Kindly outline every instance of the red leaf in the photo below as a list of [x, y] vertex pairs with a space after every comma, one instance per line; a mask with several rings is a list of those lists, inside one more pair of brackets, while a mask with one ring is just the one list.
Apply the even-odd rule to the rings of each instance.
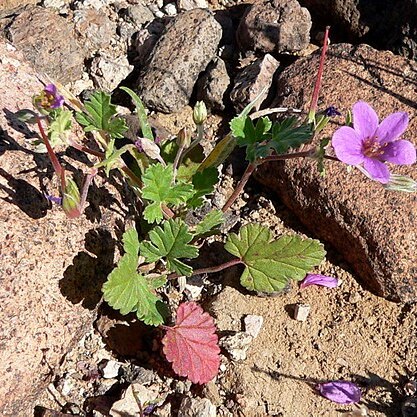
[[194, 302], [185, 302], [180, 305], [177, 311], [177, 318], [175, 327], [166, 327], [167, 332], [162, 341], [164, 346], [163, 350], [168, 361], [173, 363], [173, 369], [178, 375], [187, 377], [191, 382], [202, 384], [209, 382], [217, 375], [220, 363], [220, 349], [218, 345], [218, 338], [215, 332], [216, 330], [213, 318]]

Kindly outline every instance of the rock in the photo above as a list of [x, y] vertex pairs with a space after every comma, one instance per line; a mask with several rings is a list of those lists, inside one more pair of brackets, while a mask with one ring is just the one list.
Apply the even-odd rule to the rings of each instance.
[[268, 53], [277, 52], [277, 53], [298, 51], [306, 48], [309, 43], [310, 38], [311, 20], [310, 15], [307, 9], [301, 7], [297, 0], [259, 0], [252, 5], [241, 19], [237, 32], [237, 39], [240, 46], [243, 50], [253, 50]]
[[250, 335], [255, 339], [259, 334], [263, 324], [263, 318], [262, 316], [252, 315], [246, 315], [244, 319], [245, 332]]
[[[123, 222], [125, 218], [118, 214], [120, 202], [117, 197], [118, 193], [107, 181], [104, 185], [99, 175], [95, 180], [94, 193], [89, 194], [86, 214], [77, 219], [69, 220], [59, 207], [51, 207], [43, 195], [43, 190], [55, 193], [56, 179], [48, 180], [52, 167], [46, 156], [33, 154], [27, 147], [26, 138], [37, 137], [37, 130], [20, 123], [12, 116], [17, 109], [32, 108], [32, 96], [39, 93], [43, 88], [38, 75], [11, 45], [0, 41], [0, 109], [0, 234], [0, 278], [0, 373], [3, 379], [0, 389], [0, 415], [4, 417], [33, 416], [33, 405], [50, 380], [50, 373], [91, 326], [96, 313], [96, 307], [102, 296], [101, 287], [113, 267], [116, 240], [109, 230], [114, 230], [116, 222]], [[76, 161], [61, 154], [63, 164], [77, 171], [82, 167]], [[100, 207], [96, 201], [106, 201], [105, 207]]]
[[43, 7], [48, 8], [53, 8], [59, 10], [65, 7], [66, 5], [66, 1], [64, 0], [43, 0]]
[[253, 340], [252, 336], [244, 332], [237, 332], [233, 335], [225, 336], [220, 339], [220, 343], [223, 348], [227, 351], [233, 361], [245, 360], [247, 351], [249, 347]]
[[204, 288], [204, 279], [203, 275], [197, 275], [190, 277], [186, 278], [185, 291], [189, 300], [197, 300], [200, 298], [202, 291]]
[[81, 41], [89, 55], [89, 56], [93, 56], [96, 51], [105, 49], [110, 46], [110, 41], [116, 36], [116, 28], [117, 26], [115, 22], [111, 21], [107, 13], [102, 10], [97, 10], [94, 8], [85, 8], [74, 11], [74, 22], [76, 31], [81, 38]]
[[46, 9], [41, 7], [34, 7], [25, 10], [15, 18], [12, 24], [8, 27], [7, 32], [8, 38], [17, 49], [22, 51], [26, 59], [31, 62], [36, 70], [47, 74], [53, 79], [57, 80], [63, 84], [73, 81], [81, 77], [84, 64], [85, 52], [75, 37], [74, 30], [67, 20], [50, 9]]
[[208, 399], [204, 398], [197, 398], [185, 397], [181, 402], [178, 413], [178, 417], [216, 417], [216, 407]]
[[140, 384], [132, 384], [127, 389], [122, 398], [114, 403], [109, 414], [112, 417], [116, 417], [135, 416], [139, 414], [139, 410], [138, 400], [143, 408], [150, 404], [162, 404], [164, 400], [162, 399], [157, 385], [147, 388]]
[[150, 59], [150, 56], [157, 42], [161, 37], [165, 30], [165, 26], [161, 23], [154, 21], [145, 28], [138, 31], [135, 37], [134, 43], [137, 54], [137, 61], [139, 65], [143, 66], [147, 64]]
[[150, 9], [141, 3], [130, 5], [127, 9], [127, 19], [134, 24], [139, 27], [148, 22], [154, 20], [154, 16]]
[[[269, 89], [272, 84], [274, 74], [280, 64], [275, 58], [268, 54], [266, 54], [263, 58], [259, 58], [241, 70], [237, 75], [235, 79], [235, 83], [233, 89], [230, 94], [230, 97], [236, 109], [239, 111], [241, 110], [258, 96], [265, 87], [267, 89], [265, 90], [263, 102], [268, 94]], [[256, 107], [259, 108], [262, 102]]]
[[311, 309], [310, 305], [304, 304], [297, 304], [295, 305], [294, 314], [294, 318], [295, 320], [305, 322], [307, 319]]
[[[412, 194], [385, 191], [380, 184], [366, 179], [358, 170], [347, 173], [345, 164], [326, 161], [327, 176], [323, 179], [317, 171], [315, 162], [308, 160], [294, 160], [283, 163], [264, 164], [260, 168], [256, 178], [278, 193], [284, 202], [317, 237], [331, 243], [351, 265], [357, 275], [358, 280], [369, 290], [390, 300], [408, 302], [417, 301], [416, 269], [417, 257], [415, 246], [417, 239], [417, 197]], [[367, 101], [374, 107], [381, 119], [396, 111], [404, 111], [415, 115], [415, 90], [414, 83], [417, 66], [416, 62], [362, 45], [355, 47], [345, 44], [331, 46], [326, 61], [320, 99], [324, 106], [335, 105], [344, 114], [359, 100]], [[274, 105], [307, 110], [309, 104], [319, 62], [319, 54], [301, 58], [282, 73], [278, 81], [278, 94]], [[417, 118], [411, 118], [409, 128], [404, 137], [413, 141], [417, 136]], [[415, 167], [392, 167], [393, 171], [415, 178]], [[320, 137], [331, 136], [337, 127], [331, 123]], [[337, 122], [344, 124], [341, 117]]]
[[2, 0], [0, 3], [0, 18], [2, 14], [3, 15], [2, 11], [3, 12], [11, 11], [17, 8], [29, 5], [33, 5], [37, 3], [39, 1], [37, 0]]
[[147, 106], [166, 113], [177, 111], [188, 104], [195, 84], [200, 74], [214, 57], [221, 37], [221, 27], [214, 18], [210, 11], [203, 9], [193, 9], [177, 16], [172, 24], [156, 45], [149, 63], [138, 82], [141, 97]]
[[206, 0], [177, 0], [177, 7], [179, 11], [186, 11], [191, 10], [197, 8], [208, 8], [208, 4]]
[[163, 9], [168, 16], [175, 16], [177, 13], [176, 5], [173, 3], [169, 3], [165, 5]]
[[197, 93], [199, 100], [204, 101], [207, 106], [216, 110], [224, 110], [225, 108], [224, 98], [230, 84], [230, 78], [227, 71], [225, 63], [222, 59], [216, 58], [214, 62], [210, 64], [206, 72], [198, 82], [198, 93]]
[[104, 364], [100, 367], [103, 378], [108, 379], [116, 378], [119, 376], [121, 369], [122, 365], [123, 364], [113, 360], [109, 360], [104, 362]]
[[331, 39], [337, 42], [367, 43], [378, 49], [393, 51], [414, 59], [417, 55], [417, 6], [413, 0], [398, 0], [394, 2], [386, 1], [382, 4], [379, 0], [369, 0], [365, 2], [359, 2], [355, 0], [336, 1], [330, 2], [326, 0], [299, 0], [300, 4], [308, 8], [317, 26], [323, 28], [327, 25], [331, 25]]
[[111, 92], [130, 74], [134, 67], [129, 64], [128, 59], [124, 56], [113, 57], [105, 55], [101, 55], [94, 58], [91, 63], [90, 74], [97, 88], [104, 91]]
[[402, 415], [404, 417], [417, 417], [417, 398], [415, 397], [407, 397], [403, 402], [401, 407]]

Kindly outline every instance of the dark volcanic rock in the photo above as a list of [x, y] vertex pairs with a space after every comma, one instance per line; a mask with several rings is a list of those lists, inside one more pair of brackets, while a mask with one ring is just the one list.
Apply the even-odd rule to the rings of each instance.
[[201, 9], [194, 9], [179, 15], [155, 46], [152, 56], [148, 65], [138, 82], [141, 96], [146, 105], [150, 107], [166, 113], [178, 111], [188, 103], [199, 75], [215, 56], [222, 34], [221, 26], [215, 19], [209, 10]]
[[310, 38], [311, 20], [310, 15], [307, 9], [301, 7], [297, 0], [257, 0], [248, 10], [243, 17], [238, 27], [237, 36], [238, 42], [242, 49], [258, 51], [269, 53], [277, 52], [278, 53], [299, 51], [305, 48], [309, 44]]
[[75, 36], [73, 28], [66, 19], [51, 10], [40, 7], [34, 7], [24, 11], [16, 18], [8, 29], [7, 35], [12, 44], [24, 53], [25, 58], [33, 64], [37, 71], [48, 74], [49, 76], [63, 84], [80, 79], [82, 74], [84, 62], [84, 51], [82, 47], [78, 42]]
[[369, 44], [379, 49], [387, 49], [404, 55], [410, 58], [416, 58], [417, 54], [417, 3], [413, 0], [369, 0], [365, 1], [351, 0], [336, 1], [320, 0], [300, 0], [301, 4], [309, 9], [318, 28], [323, 28], [327, 25], [331, 25], [332, 36], [336, 40], [357, 43], [361, 42]]
[[[315, 162], [310, 160], [293, 160], [282, 163], [265, 164], [259, 170], [257, 178], [278, 193], [289, 208], [297, 214], [302, 222], [320, 238], [332, 243], [352, 266], [363, 285], [375, 293], [391, 300], [408, 302], [417, 300], [417, 195], [386, 191], [380, 184], [367, 179], [357, 170], [348, 173], [344, 164], [338, 162], [326, 161], [327, 176], [323, 179], [318, 173]], [[374, 107], [381, 119], [395, 111], [406, 111], [414, 117], [416, 107], [415, 94], [417, 63], [387, 52], [381, 52], [363, 44], [358, 47], [345, 44], [331, 46], [326, 62], [320, 100], [324, 108], [332, 104], [345, 114], [357, 100], [365, 100]], [[307, 110], [320, 58], [317, 54], [299, 60], [283, 72], [279, 78], [276, 105], [280, 105]], [[417, 134], [417, 118], [411, 117], [409, 128], [403, 138], [416, 142]], [[391, 170], [417, 179], [416, 167], [401, 167], [393, 166]], [[339, 125], [329, 125], [323, 135], [330, 136]], [[337, 124], [344, 124], [342, 116]]]

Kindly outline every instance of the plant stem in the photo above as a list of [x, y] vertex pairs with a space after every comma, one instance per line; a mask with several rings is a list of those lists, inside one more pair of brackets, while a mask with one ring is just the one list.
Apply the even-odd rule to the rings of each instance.
[[[219, 272], [225, 269], [229, 268], [242, 263], [241, 259], [237, 258], [236, 258], [232, 260], [216, 266], [204, 268], [193, 270], [192, 276], [208, 273], [212, 273]], [[176, 273], [173, 273], [168, 276], [168, 280], [176, 279], [182, 276]]]
[[175, 183], [178, 165], [180, 164], [180, 159], [181, 161], [182, 157], [185, 147], [184, 145], [181, 145], [178, 150], [174, 161], [173, 164], [173, 183]]
[[257, 167], [257, 163], [250, 163], [247, 167], [241, 179], [237, 185], [234, 191], [225, 204], [222, 209], [222, 212], [225, 212], [231, 207], [243, 190], [244, 187], [252, 174], [256, 169]]
[[60, 179], [61, 187], [62, 192], [64, 192], [66, 187], [65, 172], [58, 160], [58, 159], [50, 144], [49, 140], [42, 125], [41, 119], [37, 116], [37, 124], [42, 138], [45, 145], [47, 149], [48, 155], [50, 159], [54, 169], [56, 173]]
[[317, 108], [318, 99], [321, 83], [323, 73], [325, 56], [328, 48], [328, 38], [330, 26], [326, 26], [322, 50], [319, 64], [319, 68], [313, 92], [308, 116], [309, 122], [313, 122]]
[[71, 139], [70, 138], [69, 143], [70, 145], [76, 149], [85, 153], [87, 153], [97, 157], [101, 159], [104, 159], [105, 155], [103, 152], [97, 151], [80, 144]]

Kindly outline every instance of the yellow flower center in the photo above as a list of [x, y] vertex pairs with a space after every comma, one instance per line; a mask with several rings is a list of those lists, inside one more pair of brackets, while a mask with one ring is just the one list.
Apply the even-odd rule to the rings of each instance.
[[377, 158], [384, 154], [385, 150], [383, 149], [387, 146], [387, 142], [382, 144], [377, 140], [377, 137], [370, 137], [372, 138], [368, 138], [363, 142], [363, 146], [362, 151], [365, 156], [371, 158]]

